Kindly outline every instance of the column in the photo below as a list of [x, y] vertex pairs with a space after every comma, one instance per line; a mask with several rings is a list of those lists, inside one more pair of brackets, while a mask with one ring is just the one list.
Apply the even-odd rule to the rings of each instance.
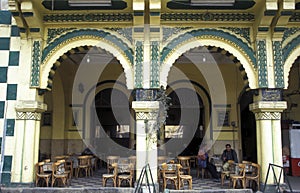
[[140, 175], [142, 169], [148, 162], [151, 169], [152, 176], [155, 184], [157, 184], [157, 135], [156, 124], [158, 113], [159, 105], [159, 101], [132, 101], [132, 107], [136, 113], [136, 160], [137, 180]]
[[17, 101], [16, 106], [16, 110], [17, 114], [16, 118], [17, 126], [18, 131], [17, 132], [15, 144], [14, 164], [14, 168], [15, 174], [12, 174], [12, 181], [16, 183], [34, 183], [34, 164], [38, 162], [39, 145], [40, 127], [41, 113], [47, 109], [47, 105], [43, 103], [36, 101]]
[[[257, 126], [257, 157], [258, 163], [261, 167], [261, 182], [265, 181], [268, 169], [270, 163], [282, 166], [282, 160], [281, 125], [281, 114], [283, 110], [287, 107], [286, 101], [267, 101], [259, 100], [250, 105], [250, 110], [254, 112], [256, 120]], [[270, 171], [268, 179], [267, 184], [274, 184], [274, 176], [272, 171]], [[276, 174], [278, 176], [279, 169], [278, 171], [277, 169]]]

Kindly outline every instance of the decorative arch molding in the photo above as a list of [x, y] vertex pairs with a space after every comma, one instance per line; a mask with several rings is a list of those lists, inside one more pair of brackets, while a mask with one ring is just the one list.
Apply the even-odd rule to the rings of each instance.
[[[293, 49], [289, 54], [286, 59], [284, 63], [284, 85], [285, 87], [283, 88], [287, 89], [288, 87], [289, 77], [289, 73], [292, 66], [296, 60], [300, 55], [299, 52], [300, 54], [300, 43], [299, 41], [297, 46], [296, 44]], [[300, 37], [299, 35], [298, 38], [299, 37]], [[285, 50], [284, 48], [283, 50]], [[298, 39], [300, 40], [299, 38]]]
[[[258, 87], [257, 74], [254, 67], [256, 62], [256, 57], [255, 59], [254, 53], [252, 49], [242, 42], [239, 43], [244, 45], [244, 47], [247, 46], [247, 52], [241, 47], [234, 42], [232, 42], [223, 38], [209, 35], [205, 35], [201, 36], [195, 37], [190, 36], [190, 37], [186, 39], [181, 41], [174, 40], [168, 46], [163, 49], [162, 58], [161, 62], [162, 62], [161, 70], [160, 79], [161, 84], [165, 86], [167, 85], [167, 79], [169, 71], [171, 67], [180, 56], [191, 49], [201, 46], [209, 46], [218, 47], [225, 50], [235, 57], [239, 62], [235, 61], [234, 60], [235, 64], [240, 63], [245, 71], [249, 82], [246, 81], [250, 88], [254, 89]], [[176, 45], [174, 41], [178, 42], [176, 47]], [[250, 55], [247, 53], [251, 52]]]
[[132, 90], [134, 86], [133, 60], [133, 53], [132, 49], [127, 46], [121, 39], [107, 32], [100, 30], [91, 30], [77, 30], [67, 33], [60, 37], [55, 40], [44, 49], [42, 55], [41, 76], [40, 88], [45, 89], [49, 89], [48, 84], [52, 82], [48, 77], [49, 73], [53, 74], [53, 70], [50, 69], [54, 66], [60, 66], [59, 58], [69, 51], [75, 48], [85, 46], [95, 46], [105, 50], [109, 52], [120, 61], [125, 73], [127, 87]]

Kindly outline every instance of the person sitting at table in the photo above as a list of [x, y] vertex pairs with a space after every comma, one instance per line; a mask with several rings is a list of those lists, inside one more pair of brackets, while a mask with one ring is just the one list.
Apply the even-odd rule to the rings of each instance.
[[92, 145], [89, 145], [89, 146], [85, 148], [81, 154], [82, 155], [94, 155], [91, 149], [93, 149]]
[[198, 160], [198, 164], [200, 168], [204, 168], [208, 170], [211, 175], [214, 179], [214, 182], [220, 182], [219, 176], [217, 170], [216, 171], [216, 166], [209, 162], [209, 157], [207, 151], [207, 145], [203, 145], [203, 146], [199, 148], [198, 154], [197, 156]]
[[229, 169], [229, 165], [228, 160], [234, 160], [235, 163], [238, 163], [238, 160], [236, 151], [233, 149], [232, 149], [230, 144], [226, 144], [225, 146], [226, 148], [223, 152], [221, 157], [223, 161], [223, 167], [224, 171], [227, 171]]

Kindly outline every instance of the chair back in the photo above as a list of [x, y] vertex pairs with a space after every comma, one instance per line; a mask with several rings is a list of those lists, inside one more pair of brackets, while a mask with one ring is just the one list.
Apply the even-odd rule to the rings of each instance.
[[251, 176], [259, 178], [260, 176], [260, 165], [256, 163], [252, 163], [252, 171]]
[[65, 168], [64, 163], [66, 163], [61, 161], [59, 162], [54, 162], [52, 166], [52, 174], [53, 176], [57, 175], [64, 174], [65, 170]]
[[180, 165], [184, 168], [190, 167], [190, 166], [189, 162], [190, 158], [189, 156], [178, 156], [177, 158]]
[[242, 163], [239, 163], [238, 166], [238, 174], [243, 177], [245, 177], [246, 171], [246, 165]]

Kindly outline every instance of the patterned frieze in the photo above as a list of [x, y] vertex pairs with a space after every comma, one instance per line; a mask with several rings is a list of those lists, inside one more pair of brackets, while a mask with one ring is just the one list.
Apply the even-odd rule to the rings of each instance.
[[294, 27], [290, 28], [286, 28], [284, 32], [282, 42], [283, 42], [289, 37], [299, 32], [300, 30], [300, 28], [298, 27]]
[[274, 69], [275, 83], [275, 87], [278, 88], [284, 88], [284, 69], [282, 55], [282, 42], [280, 41], [273, 41], [273, 51]]
[[133, 17], [131, 13], [91, 13], [87, 14], [52, 14], [46, 15], [43, 17], [43, 21], [46, 22], [131, 22], [133, 19]]
[[49, 43], [54, 40], [54, 39], [58, 37], [62, 34], [66, 32], [71, 31], [77, 28], [49, 28], [48, 30], [47, 39], [47, 43]]
[[207, 13], [162, 13], [161, 16], [161, 20], [164, 21], [212, 21], [218, 21], [222, 22], [226, 21], [231, 22], [231, 21], [244, 22], [251, 22], [255, 20], [255, 15], [250, 13], [211, 13], [205, 12]]
[[139, 120], [156, 120], [158, 115], [158, 112], [137, 112], [136, 115], [136, 119]]
[[255, 119], [258, 120], [280, 120], [281, 118], [281, 113], [279, 112], [259, 112], [255, 113]]
[[161, 54], [161, 64], [166, 59], [168, 55], [172, 53], [173, 50], [176, 50], [176, 47], [186, 42], [196, 38], [201, 39], [201, 38], [206, 39], [204, 38], [217, 39], [226, 42], [240, 49], [253, 65], [255, 68], [256, 66], [256, 58], [253, 49], [246, 43], [243, 40], [232, 34], [219, 29], [197, 29], [188, 32], [179, 36], [171, 41], [162, 49]]
[[31, 82], [30, 82], [32, 87], [38, 87], [39, 85], [40, 68], [41, 58], [41, 41], [34, 41], [33, 44], [32, 56], [31, 73]]
[[125, 38], [130, 42], [133, 42], [132, 33], [132, 27], [126, 27], [122, 28], [103, 28], [105, 29], [116, 32], [117, 33]]
[[223, 27], [220, 29], [225, 29], [230, 31], [240, 36], [246, 40], [248, 44], [251, 44], [250, 33], [250, 29], [249, 27], [245, 28], [233, 27]]
[[150, 85], [151, 88], [159, 88], [159, 76], [160, 62], [159, 55], [160, 57], [159, 48], [159, 42], [157, 41], [152, 41], [151, 44], [151, 66]]
[[162, 27], [163, 36], [162, 40], [163, 38], [163, 42], [165, 42], [168, 38], [172, 38], [171, 37], [184, 31], [187, 30], [191, 29], [193, 27]]
[[141, 41], [137, 41], [135, 45], [135, 87], [138, 88], [142, 88], [143, 84], [143, 64], [144, 56], [143, 58], [144, 53], [144, 49], [143, 42]]
[[268, 83], [267, 62], [267, 55], [266, 44], [266, 40], [259, 40], [257, 43], [257, 54], [258, 78], [259, 87], [264, 88], [268, 87]]
[[41, 119], [41, 113], [39, 112], [17, 112], [16, 117], [17, 120], [33, 120], [40, 121]]

